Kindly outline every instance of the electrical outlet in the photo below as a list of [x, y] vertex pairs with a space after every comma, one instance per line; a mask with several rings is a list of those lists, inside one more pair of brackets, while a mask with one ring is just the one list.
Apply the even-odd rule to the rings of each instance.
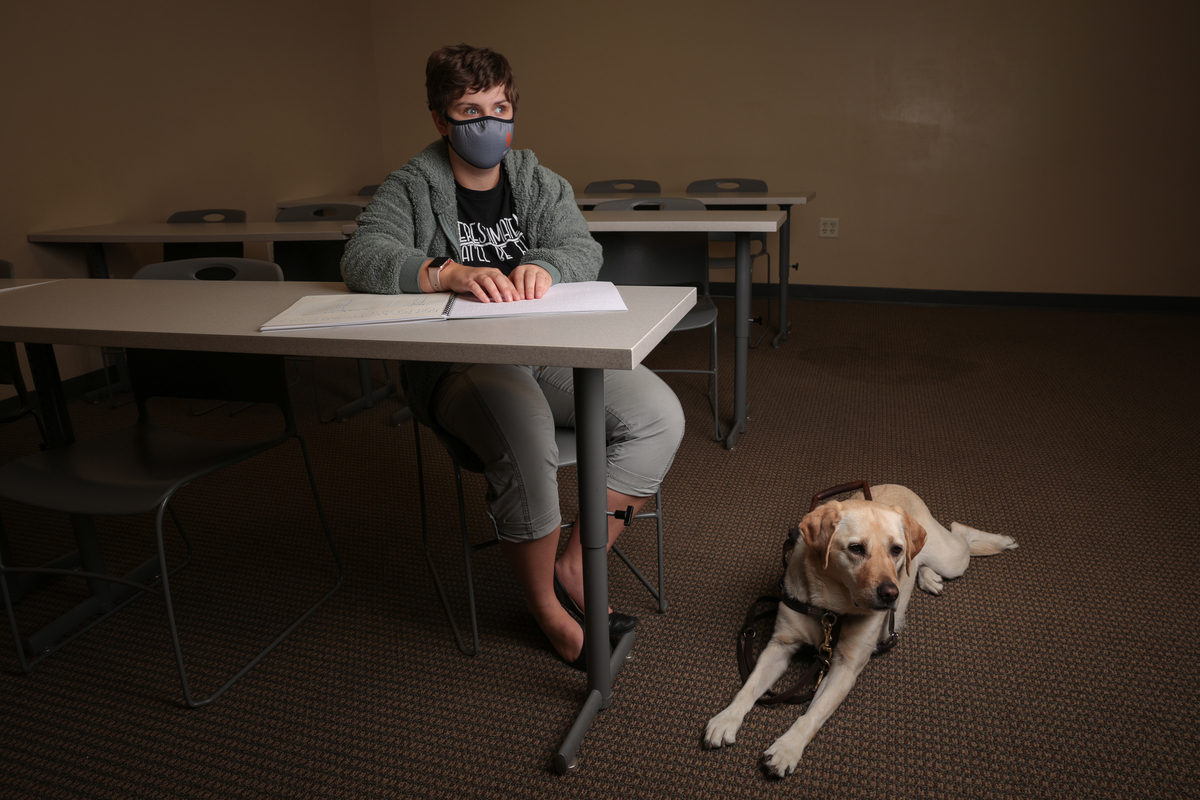
[[820, 238], [838, 238], [839, 234], [839, 218], [821, 218], [819, 221], [820, 225], [818, 234]]

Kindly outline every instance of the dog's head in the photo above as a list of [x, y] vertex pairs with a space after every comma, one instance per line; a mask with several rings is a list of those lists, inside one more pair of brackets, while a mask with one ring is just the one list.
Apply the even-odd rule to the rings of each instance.
[[855, 606], [872, 609], [885, 609], [893, 606], [899, 596], [898, 575], [910, 568], [911, 561], [924, 546], [926, 535], [924, 528], [900, 507], [862, 500], [826, 503], [806, 515], [800, 524], [802, 536], [822, 575], [828, 580], [840, 583], [849, 592]]

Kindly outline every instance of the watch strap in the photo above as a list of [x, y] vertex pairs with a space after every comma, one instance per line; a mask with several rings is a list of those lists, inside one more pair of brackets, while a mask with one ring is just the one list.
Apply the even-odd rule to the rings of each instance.
[[436, 266], [431, 266], [428, 271], [428, 275], [431, 286], [434, 292], [440, 292], [444, 291], [440, 281], [440, 273], [443, 268], [452, 262], [453, 258], [447, 258]]

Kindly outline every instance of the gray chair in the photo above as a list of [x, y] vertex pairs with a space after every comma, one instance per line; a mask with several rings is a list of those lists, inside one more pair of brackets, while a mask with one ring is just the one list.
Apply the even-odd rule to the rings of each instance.
[[250, 281], [284, 281], [283, 273], [279, 266], [274, 263], [255, 259], [237, 258], [198, 258], [152, 264], [143, 267], [132, 277], [139, 280], [227, 280]]
[[[16, 393], [16, 397], [0, 402], [0, 425], [16, 422], [28, 416], [32, 416], [38, 427], [43, 445], [48, 441], [47, 431], [40, 414], [34, 406], [26, 387], [17, 355], [16, 345], [12, 342], [0, 342], [0, 385], [11, 386]], [[11, 551], [2, 520], [0, 518], [0, 569], [13, 563]], [[29, 593], [37, 582], [29, 579], [34, 576], [19, 576], [12, 589], [15, 596], [22, 598]], [[7, 260], [0, 260], [0, 279], [11, 279], [15, 277], [15, 266]], [[4, 575], [0, 572], [0, 582], [6, 581]]]
[[585, 186], [585, 194], [630, 192], [639, 193], [656, 193], [661, 191], [661, 186], [657, 181], [637, 179], [620, 179], [616, 180], [593, 181]]
[[[0, 498], [64, 514], [88, 516], [155, 514], [155, 537], [157, 546], [156, 579], [144, 584], [101, 573], [43, 568], [4, 567], [0, 574], [0, 587], [22, 670], [28, 672], [41, 660], [73, 639], [74, 634], [38, 653], [25, 654], [6, 579], [11, 573], [53, 573], [118, 584], [133, 584], [138, 594], [155, 589], [162, 594], [186, 706], [197, 707], [213, 702], [278, 645], [336, 592], [343, 582], [343, 567], [321, 504], [306, 445], [296, 429], [282, 357], [272, 355], [133, 349], [126, 350], [138, 417], [132, 426], [12, 461], [0, 468]], [[336, 576], [332, 589], [324, 590], [317, 600], [215, 691], [203, 698], [193, 697], [180, 641], [170, 578], [191, 559], [192, 547], [181, 527], [171, 502], [179, 489], [216, 472], [276, 448], [294, 438], [299, 443], [315, 505]], [[282, 416], [282, 432], [256, 441], [235, 441], [201, 438], [162, 427], [152, 418], [147, 400], [158, 397], [239, 400], [276, 405]], [[163, 520], [168, 512], [185, 543], [187, 556], [172, 568], [166, 557]], [[297, 581], [307, 588], [312, 580], [308, 568], [297, 574]], [[296, 553], [309, 553], [310, 544], [296, 544]], [[295, 540], [300, 531], [289, 531]]]
[[[274, 245], [275, 261], [282, 267], [286, 280], [341, 282], [340, 264], [345, 248], [345, 241], [279, 242]], [[321, 417], [318, 405], [318, 417], [321, 422], [347, 419], [359, 411], [373, 407], [375, 403], [394, 393], [396, 388], [390, 377], [386, 362], [384, 362], [384, 386], [373, 390], [368, 359], [358, 359], [361, 397], [341, 407], [330, 418]], [[275, 218], [277, 222], [332, 220], [354, 221], [364, 209], [352, 204], [326, 203], [305, 205], [280, 210]]]
[[34, 405], [25, 384], [17, 354], [16, 344], [12, 342], [0, 342], [0, 385], [11, 386], [16, 393], [15, 398], [11, 398], [0, 403], [0, 425], [15, 422], [27, 416], [34, 417], [43, 441], [48, 441], [47, 433], [42, 419]]
[[[163, 261], [169, 261], [205, 257], [218, 257], [241, 258], [244, 254], [243, 242], [168, 242], [163, 244]], [[246, 211], [237, 209], [199, 209], [176, 212], [167, 219], [168, 224], [183, 223], [244, 223], [247, 219]]]
[[[585, 186], [584, 194], [626, 193], [657, 193], [661, 191], [660, 185], [657, 181], [637, 179], [619, 179], [615, 180], [593, 181]], [[581, 210], [594, 210], [594, 206], [590, 204], [580, 205]]]
[[[34, 406], [26, 387], [17, 354], [15, 342], [0, 342], [0, 385], [10, 385], [16, 393], [16, 397], [0, 404], [0, 424], [15, 422], [27, 416], [33, 417], [39, 429], [43, 442], [48, 441], [46, 430], [40, 415]], [[0, 259], [0, 279], [11, 279], [15, 277], [15, 267], [12, 262]], [[0, 532], [0, 544], [2, 544], [2, 532]]]
[[[735, 178], [719, 178], [694, 181], [688, 185], [686, 192], [691, 193], [746, 192], [768, 192], [767, 182], [759, 179]], [[770, 285], [771, 256], [767, 248], [767, 233], [751, 233], [750, 240], [759, 243], [759, 250], [750, 252], [752, 261], [765, 256], [767, 260], [767, 278]], [[721, 256], [715, 257], [709, 256], [709, 269], [722, 268], [734, 268], [736, 264], [735, 256]], [[714, 210], [766, 210], [766, 205], [724, 205], [708, 203], [707, 208]], [[735, 242], [735, 234], [714, 232], [709, 234], [709, 242]], [[770, 306], [768, 303], [768, 316], [766, 324], [770, 328]]]
[[[430, 547], [420, 433], [421, 425], [414, 416], [413, 423], [416, 452], [423, 546], [426, 560], [458, 647], [467, 656], [477, 656], [480, 648], [471, 563], [472, 553], [499, 543], [498, 537], [472, 544], [467, 520], [462, 478], [462, 469], [480, 474], [484, 473], [484, 464], [473, 451], [457, 438], [435, 429], [434, 433], [451, 458], [454, 468], [461, 537], [464, 559], [469, 613], [471, 625], [472, 648], [468, 649], [461, 634], [447, 594], [435, 565]], [[661, 487], [654, 498], [654, 510], [636, 514], [632, 519], [625, 519], [622, 512], [615, 512], [617, 517], [625, 520], [627, 527], [634, 521], [653, 518], [656, 524], [658, 563], [657, 588], [648, 580], [615, 544], [612, 549], [657, 601], [660, 614], [667, 610], [665, 587], [663, 542], [663, 515]], [[558, 468], [577, 464], [575, 433], [573, 428], [555, 428], [555, 439], [558, 449]], [[564, 523], [561, 528], [568, 531], [572, 524]]]
[[380, 186], [380, 184], [374, 184], [372, 185], [366, 185], [360, 188], [358, 192], [358, 196], [371, 197], [376, 193]]
[[[340, 264], [345, 246], [345, 241], [279, 241], [274, 243], [274, 260], [283, 269], [286, 280], [341, 282]], [[275, 222], [348, 221], [355, 221], [363, 209], [357, 205], [340, 203], [302, 205], [279, 210], [275, 218]]]
[[[698, 291], [697, 303], [680, 322], [675, 325], [671, 333], [710, 327], [709, 368], [702, 370], [676, 369], [656, 369], [658, 373], [707, 374], [709, 401], [713, 412], [715, 439], [722, 439], [722, 427], [719, 420], [718, 393], [717, 327], [718, 311], [710, 296], [707, 260], [708, 239], [705, 233], [602, 233], [592, 234], [604, 249], [604, 262], [597, 279], [620, 285], [694, 285]], [[702, 210], [706, 207], [699, 199], [669, 198], [632, 198], [602, 202], [595, 207], [596, 212], [657, 208], [664, 210]]]
[[[134, 280], [227, 280], [250, 281], [283, 281], [283, 274], [278, 264], [254, 259], [213, 257], [168, 261], [144, 266], [133, 275]], [[192, 410], [193, 415], [201, 415], [227, 404], [223, 402], [199, 412]], [[230, 410], [231, 415], [245, 409], [249, 405]], [[189, 409], [193, 408], [189, 399]]]

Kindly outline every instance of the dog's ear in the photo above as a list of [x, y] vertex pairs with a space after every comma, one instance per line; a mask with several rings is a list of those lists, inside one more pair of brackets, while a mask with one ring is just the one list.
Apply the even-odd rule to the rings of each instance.
[[836, 526], [843, 516], [841, 503], [835, 501], [820, 506], [812, 511], [803, 518], [800, 524], [802, 535], [807, 546], [823, 560], [824, 567], [828, 567], [829, 553], [829, 544]]
[[905, 568], [907, 574], [912, 560], [924, 547], [927, 535], [925, 529], [906, 511], [898, 506], [892, 506], [893, 510], [901, 515], [906, 539]]

